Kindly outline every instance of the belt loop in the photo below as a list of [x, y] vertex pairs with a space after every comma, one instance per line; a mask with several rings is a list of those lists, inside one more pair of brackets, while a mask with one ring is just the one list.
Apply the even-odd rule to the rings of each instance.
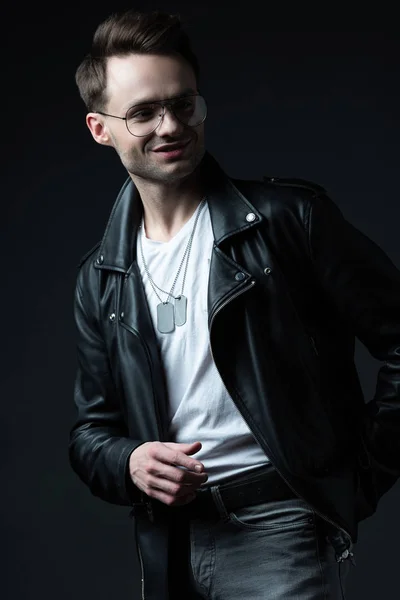
[[220, 515], [223, 520], [227, 520], [229, 519], [229, 515], [223, 501], [219, 490], [219, 486], [212, 486], [210, 489], [211, 495], [218, 511]]

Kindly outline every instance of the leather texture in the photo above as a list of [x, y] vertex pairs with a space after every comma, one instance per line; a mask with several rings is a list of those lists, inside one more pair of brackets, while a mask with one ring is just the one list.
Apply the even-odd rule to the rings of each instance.
[[[347, 221], [323, 188], [306, 181], [266, 178], [262, 181], [233, 180], [226, 175], [212, 156], [206, 153], [202, 166], [215, 241], [210, 269], [208, 300], [210, 341], [213, 357], [225, 386], [262, 448], [286, 482], [322, 516], [347, 532], [356, 542], [358, 521], [374, 513], [379, 498], [394, 484], [400, 473], [400, 272], [382, 249]], [[96, 496], [115, 504], [139, 507], [147, 500], [129, 479], [128, 464], [130, 453], [143, 442], [156, 440], [167, 441], [167, 399], [161, 360], [135, 256], [137, 229], [143, 212], [137, 190], [129, 178], [114, 204], [102, 241], [82, 259], [77, 276], [74, 311], [77, 328], [78, 365], [75, 389], [77, 417], [71, 431], [69, 451], [71, 466]], [[374, 398], [365, 404], [354, 360], [355, 337], [359, 338], [374, 358], [381, 361]]]

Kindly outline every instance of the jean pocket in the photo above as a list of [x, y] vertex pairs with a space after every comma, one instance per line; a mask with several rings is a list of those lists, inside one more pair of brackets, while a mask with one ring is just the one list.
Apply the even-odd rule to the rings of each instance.
[[233, 524], [239, 527], [251, 530], [295, 530], [313, 526], [315, 514], [308, 504], [300, 499], [290, 499], [278, 501], [260, 503], [252, 506], [248, 506], [238, 509], [233, 512], [229, 513], [229, 521]]

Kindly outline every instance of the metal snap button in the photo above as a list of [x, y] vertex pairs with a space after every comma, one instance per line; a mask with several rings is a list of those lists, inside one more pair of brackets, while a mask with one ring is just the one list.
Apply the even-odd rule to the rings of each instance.
[[104, 260], [104, 256], [102, 255], [100, 255], [97, 259], [97, 261], [96, 259], [97, 264], [103, 264]]
[[116, 316], [115, 313], [113, 313], [109, 316], [109, 320], [112, 322], [115, 321]]
[[121, 321], [124, 317], [124, 312], [121, 312], [120, 315], [120, 316]]
[[269, 275], [271, 273], [271, 269], [270, 267], [266, 267], [264, 270], [264, 274], [267, 275]]
[[250, 223], [250, 222], [254, 222], [256, 219], [257, 218], [255, 214], [253, 213], [248, 213], [246, 216], [246, 221]]
[[243, 281], [245, 278], [246, 277], [244, 273], [242, 272], [237, 272], [235, 276], [235, 280], [238, 281]]

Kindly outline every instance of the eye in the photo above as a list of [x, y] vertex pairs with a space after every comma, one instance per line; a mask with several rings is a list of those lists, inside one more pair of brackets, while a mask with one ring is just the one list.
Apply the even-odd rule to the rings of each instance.
[[177, 100], [174, 104], [175, 111], [176, 110], [183, 111], [192, 109], [194, 104], [192, 99], [188, 98], [184, 98]]
[[128, 112], [127, 119], [130, 121], [134, 120], [135, 121], [144, 121], [149, 120], [154, 117], [157, 111], [157, 106], [147, 106], [140, 108], [136, 107], [132, 109]]

